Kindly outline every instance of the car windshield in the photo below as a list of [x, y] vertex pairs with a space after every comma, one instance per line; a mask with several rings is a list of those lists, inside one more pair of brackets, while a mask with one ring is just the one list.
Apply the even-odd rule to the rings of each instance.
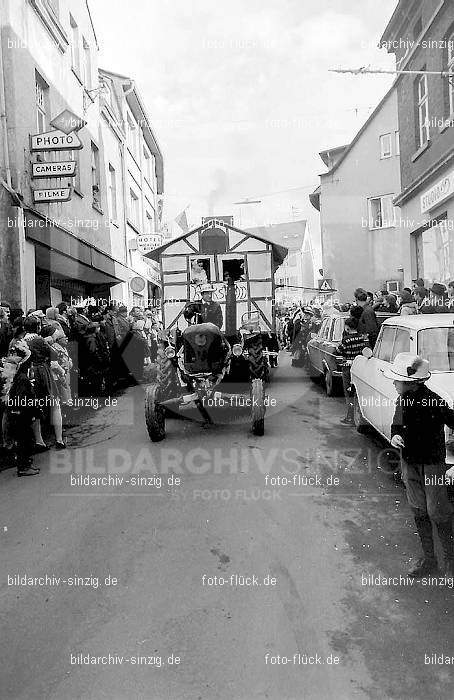
[[454, 371], [454, 328], [450, 327], [424, 329], [418, 333], [418, 354], [429, 361], [430, 371], [441, 372], [447, 372]]

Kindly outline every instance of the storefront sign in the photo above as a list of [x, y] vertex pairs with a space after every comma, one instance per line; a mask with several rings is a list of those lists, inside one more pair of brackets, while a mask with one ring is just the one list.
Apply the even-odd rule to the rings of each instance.
[[454, 194], [454, 171], [452, 171], [421, 196], [421, 212], [425, 213], [437, 206]]
[[144, 255], [159, 247], [163, 242], [163, 238], [161, 234], [151, 234], [149, 235], [138, 235], [136, 239], [139, 252]]
[[59, 130], [50, 131], [30, 136], [31, 142], [30, 151], [37, 151], [74, 150], [83, 149], [83, 145], [76, 133], [65, 134], [65, 133]]
[[50, 125], [66, 134], [69, 134], [73, 131], [77, 131], [84, 127], [87, 123], [86, 121], [76, 115], [75, 113], [68, 109], [66, 109], [50, 121]]
[[50, 202], [65, 201], [69, 201], [71, 197], [71, 188], [67, 187], [65, 188], [41, 189], [37, 189], [33, 191], [34, 203]]
[[32, 163], [32, 177], [35, 178], [68, 177], [75, 177], [76, 173], [76, 161], [59, 161], [61, 162], [37, 163]]

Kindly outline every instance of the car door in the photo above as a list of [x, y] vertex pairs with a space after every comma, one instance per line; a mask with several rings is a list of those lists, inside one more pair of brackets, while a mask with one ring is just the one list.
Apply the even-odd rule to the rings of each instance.
[[[380, 406], [380, 430], [387, 439], [391, 440], [391, 427], [395, 410], [395, 402], [397, 397], [397, 393], [392, 380], [385, 377], [381, 372], [381, 376], [378, 381], [378, 388], [380, 392], [381, 399]], [[399, 353], [406, 352], [410, 352], [411, 334], [410, 329], [406, 328], [394, 327], [396, 328], [390, 360], [387, 366], [392, 362]]]
[[308, 348], [309, 358], [312, 366], [319, 372], [321, 372], [321, 357], [320, 352], [323, 342], [328, 324], [330, 323], [330, 318], [325, 318], [322, 322], [322, 324], [317, 335], [309, 342]]
[[373, 427], [380, 431], [382, 425], [380, 404], [381, 402], [381, 396], [385, 388], [383, 384], [384, 377], [383, 370], [389, 366], [394, 340], [396, 330], [394, 326], [389, 326], [383, 325], [379, 333], [372, 355], [367, 361], [362, 363], [361, 374], [361, 381], [358, 388], [358, 397], [363, 415]]
[[326, 320], [321, 337], [319, 345], [320, 357], [320, 365], [319, 369], [323, 374], [325, 372], [326, 364], [329, 363], [329, 355], [331, 348], [331, 341], [330, 341], [332, 329], [334, 321], [330, 316]]

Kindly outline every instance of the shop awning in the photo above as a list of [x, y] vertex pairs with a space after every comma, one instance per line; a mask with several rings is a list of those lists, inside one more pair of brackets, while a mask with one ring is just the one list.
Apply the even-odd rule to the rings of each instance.
[[24, 221], [26, 238], [36, 244], [36, 265], [55, 274], [74, 279], [80, 280], [88, 284], [117, 284], [128, 280], [130, 276], [128, 268], [104, 252], [92, 245], [78, 238], [73, 234], [60, 227], [53, 221], [29, 209], [24, 209]]

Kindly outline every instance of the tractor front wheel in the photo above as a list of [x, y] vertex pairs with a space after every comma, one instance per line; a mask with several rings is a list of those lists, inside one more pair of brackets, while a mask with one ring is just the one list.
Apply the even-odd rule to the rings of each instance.
[[265, 397], [264, 384], [261, 379], [253, 379], [251, 387], [251, 409], [252, 429], [252, 433], [257, 436], [264, 436], [265, 403]]
[[147, 430], [150, 438], [153, 442], [158, 442], [166, 438], [165, 423], [165, 412], [164, 408], [160, 403], [160, 391], [161, 387], [157, 384], [152, 384], [147, 389], [145, 399], [145, 418]]

